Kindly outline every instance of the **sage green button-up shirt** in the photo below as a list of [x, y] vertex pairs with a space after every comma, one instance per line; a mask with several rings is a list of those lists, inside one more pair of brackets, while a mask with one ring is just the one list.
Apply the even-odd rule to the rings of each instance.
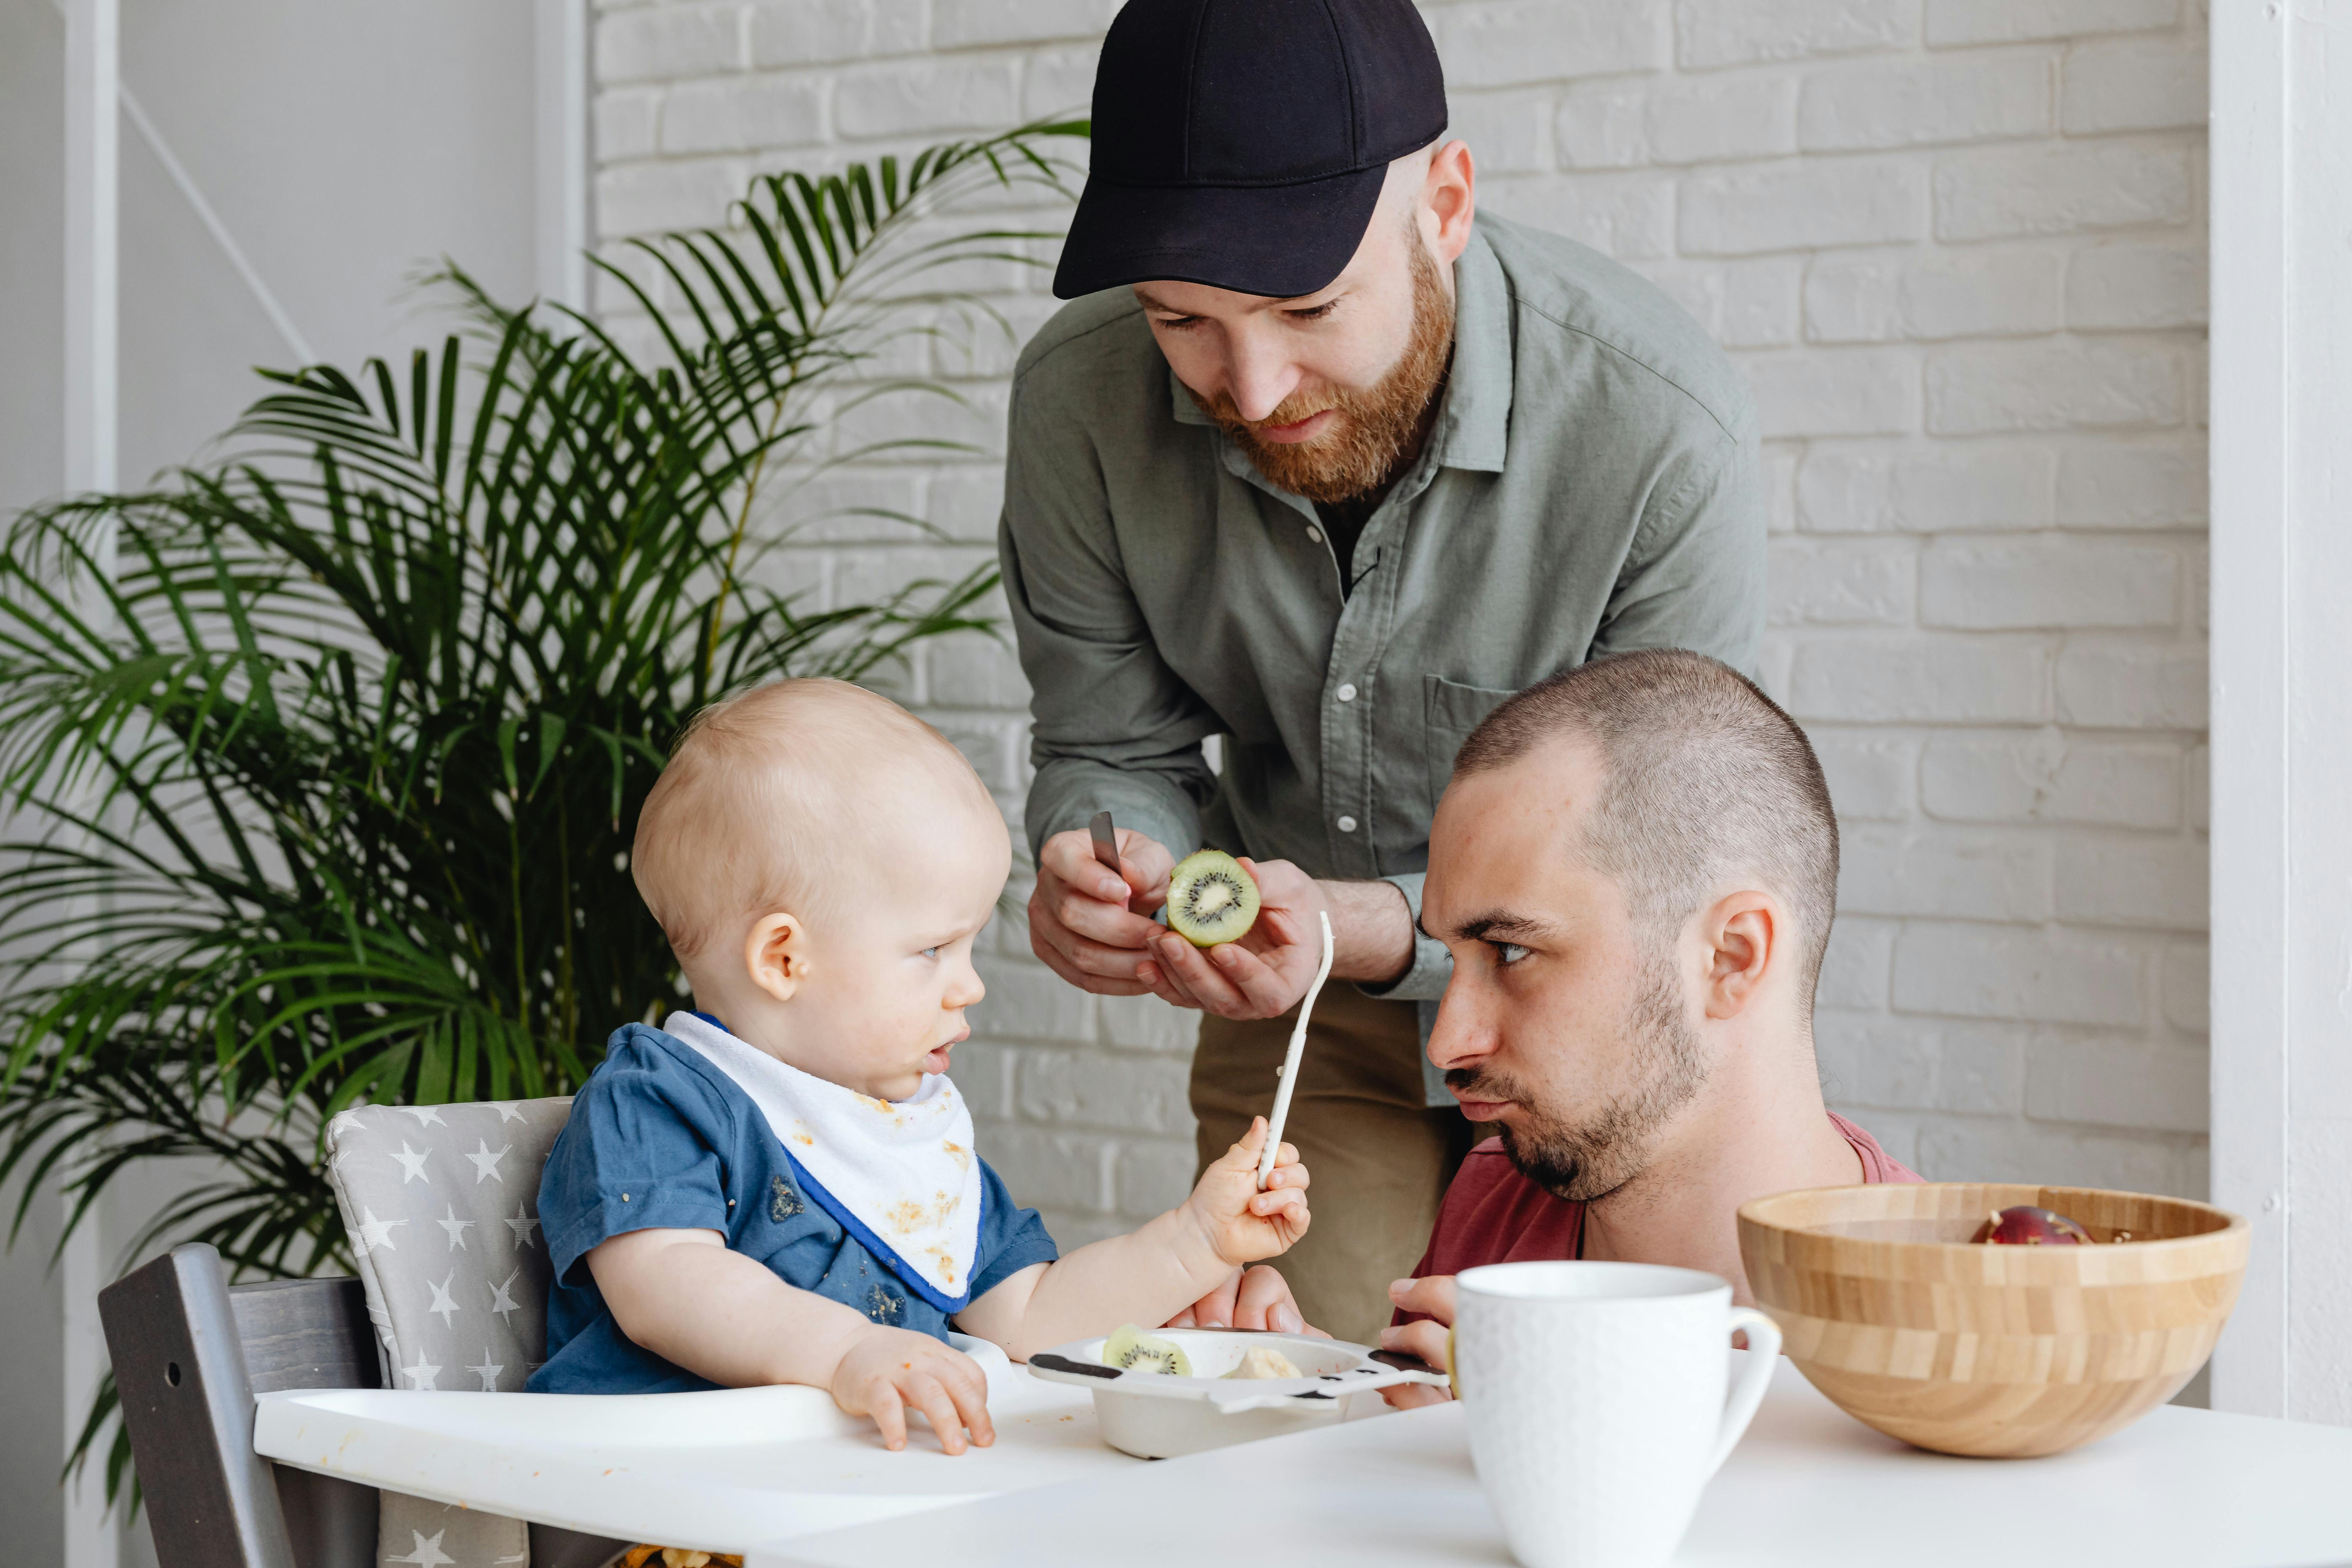
[[[1752, 674], [1762, 626], [1765, 527], [1754, 415], [1745, 384], [1696, 323], [1653, 286], [1589, 247], [1485, 216], [1456, 266], [1456, 343], [1442, 405], [1422, 455], [1364, 525], [1349, 592], [1311, 504], [1267, 481], [1177, 384], [1129, 290], [1107, 290], [1067, 305], [1026, 346], [1014, 374], [1000, 553], [1021, 658], [1033, 689], [1034, 780], [1025, 812], [1031, 847], [1106, 809], [1181, 857], [1205, 842], [1260, 858], [1288, 858], [1317, 878], [1392, 880], [1418, 915], [1432, 815], [1465, 735], [1501, 699], [1541, 678], [1608, 653], [1660, 646], [1696, 648]], [[1373, 994], [1427, 1002], [1443, 993], [1451, 963], [1442, 945], [1421, 937], [1410, 971]], [[1221, 777], [1206, 766], [1202, 742], [1225, 735]]]

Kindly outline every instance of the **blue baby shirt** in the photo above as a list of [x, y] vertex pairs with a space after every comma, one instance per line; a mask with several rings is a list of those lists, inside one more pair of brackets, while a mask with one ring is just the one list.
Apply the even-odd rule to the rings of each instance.
[[[547, 1359], [526, 1383], [532, 1393], [658, 1393], [704, 1390], [718, 1386], [634, 1343], [619, 1330], [584, 1261], [585, 1253], [614, 1236], [648, 1228], [710, 1229], [722, 1233], [730, 1248], [762, 1262], [789, 1284], [849, 1305], [878, 1323], [947, 1337], [948, 1320], [805, 1194], [806, 1176], [743, 1090], [692, 1047], [649, 1026], [633, 1024], [614, 1032], [604, 1060], [579, 1093], [541, 1175], [539, 1208], [554, 1272], [547, 1312]], [[982, 1160], [982, 1219], [970, 1292], [975, 1300], [1021, 1269], [1057, 1258], [1057, 1249], [1034, 1210], [1016, 1207], [999, 1176]]]

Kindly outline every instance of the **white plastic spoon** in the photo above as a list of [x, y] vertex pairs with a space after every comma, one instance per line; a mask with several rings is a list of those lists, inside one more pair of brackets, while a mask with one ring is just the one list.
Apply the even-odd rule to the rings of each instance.
[[1299, 1016], [1289, 1040], [1267, 1136], [1256, 1177], [1257, 1188], [1264, 1191], [1276, 1163], [1302, 1057], [1311, 1011], [1334, 963], [1334, 942], [1328, 912], [1318, 911], [1321, 931], [1321, 955], [1318, 972], [1300, 1005]]

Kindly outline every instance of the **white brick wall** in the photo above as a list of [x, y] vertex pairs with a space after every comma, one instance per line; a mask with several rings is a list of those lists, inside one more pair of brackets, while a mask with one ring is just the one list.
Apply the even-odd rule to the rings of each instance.
[[[2205, 1186], [2203, 0], [1424, 0], [1488, 207], [1591, 242], [1657, 279], [1733, 352], [1758, 391], [1774, 497], [1766, 681], [1814, 733], [1847, 829], [1844, 911], [1824, 978], [1818, 1041], [1830, 1096], [1930, 1176], [2029, 1176], [2201, 1194]], [[753, 170], [829, 165], [1083, 104], [1110, 0], [605, 0], [597, 28], [600, 223], [604, 238], [712, 220]], [[1154, 1003], [1087, 998], [1035, 966], [1014, 919], [992, 931], [982, 1035], [961, 1052], [958, 1076], [986, 1121], [991, 1157], [1071, 1242], [1122, 1227], [1179, 1196], [1190, 1171], [1186, 1021]], [[802, 530], [766, 570], [837, 603], [989, 557], [1000, 469], [950, 456], [836, 472], [782, 504]], [[908, 690], [964, 746], [1015, 816], [1025, 773], [1024, 684], [1008, 650], [967, 638], [927, 654]], [[912, 366], [953, 378], [971, 406], [914, 416], [993, 450], [1011, 345], [986, 338]], [[1019, 334], [1050, 313], [1045, 274], [989, 279]], [[860, 506], [927, 517], [947, 538], [841, 511]], [[908, 425], [878, 409], [856, 427], [869, 437]], [[627, 331], [628, 302], [608, 289], [599, 303]]]

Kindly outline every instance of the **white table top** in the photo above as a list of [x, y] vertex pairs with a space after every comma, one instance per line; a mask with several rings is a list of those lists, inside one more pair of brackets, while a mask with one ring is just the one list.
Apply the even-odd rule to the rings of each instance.
[[[1447, 1405], [1159, 1463], [1131, 1459], [1101, 1444], [1086, 1393], [1030, 1378], [992, 1352], [986, 1357], [998, 1445], [950, 1459], [919, 1427], [906, 1452], [892, 1455], [817, 1389], [772, 1388], [641, 1399], [342, 1390], [263, 1395], [255, 1447], [281, 1462], [472, 1507], [641, 1541], [749, 1552], [746, 1568], [939, 1568], [942, 1564], [1194, 1564], [1248, 1544], [1283, 1565], [1509, 1563], [1471, 1468], [1459, 1406]], [[2021, 1462], [1960, 1459], [1911, 1450], [1846, 1418], [1782, 1362], [1752, 1428], [1707, 1491], [1677, 1563], [1939, 1568], [2129, 1563], [2136, 1568], [2270, 1568], [2352, 1563], [2352, 1431], [2167, 1407], [2105, 1442], [2071, 1455]]]
[[[2116, 1563], [2139, 1568], [2270, 1568], [2352, 1562], [2352, 1431], [2166, 1406], [2104, 1443], [2065, 1456], [2019, 1461], [1966, 1459], [1916, 1451], [1845, 1417], [1784, 1360], [1749, 1432], [1708, 1489], [1675, 1562], [1679, 1568], [2031, 1568]], [[1081, 1480], [802, 1539], [745, 1568], [973, 1568], [1118, 1563], [1123, 1568], [1248, 1561], [1298, 1565], [1507, 1564], [1512, 1561], [1471, 1467], [1461, 1406], [1447, 1405], [1155, 1464], [1139, 1472]]]

